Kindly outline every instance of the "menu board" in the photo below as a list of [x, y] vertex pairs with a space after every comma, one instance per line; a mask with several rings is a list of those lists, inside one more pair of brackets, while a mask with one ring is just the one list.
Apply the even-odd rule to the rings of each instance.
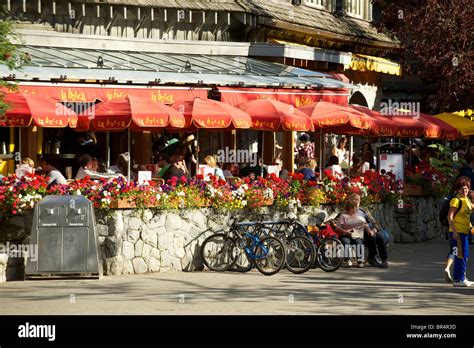
[[395, 174], [398, 179], [404, 180], [404, 154], [395, 154], [379, 154], [379, 172], [383, 169], [387, 172], [391, 172]]

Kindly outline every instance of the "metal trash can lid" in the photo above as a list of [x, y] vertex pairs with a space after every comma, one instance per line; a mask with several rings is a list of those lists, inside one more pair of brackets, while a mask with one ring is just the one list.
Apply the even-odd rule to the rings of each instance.
[[73, 203], [74, 201], [74, 205], [88, 205], [93, 203], [86, 198], [86, 197], [79, 195], [48, 195], [50, 196], [46, 196], [37, 204], [45, 204], [66, 205], [70, 205], [72, 201]]

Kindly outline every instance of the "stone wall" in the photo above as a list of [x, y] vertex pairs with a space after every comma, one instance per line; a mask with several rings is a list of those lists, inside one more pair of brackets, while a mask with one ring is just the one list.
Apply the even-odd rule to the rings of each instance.
[[421, 242], [432, 239], [437, 237], [444, 236], [446, 227], [442, 226], [439, 220], [439, 213], [441, 206], [441, 200], [431, 197], [406, 197], [403, 201], [404, 208], [395, 207], [387, 205], [375, 205], [372, 210], [375, 219], [390, 231], [396, 243], [406, 243]]
[[[204, 268], [200, 256], [200, 246], [206, 237], [217, 231], [228, 229], [231, 217], [227, 214], [216, 213], [213, 209], [204, 208], [193, 210], [167, 211], [156, 211], [112, 210], [108, 212], [97, 211], [96, 216], [96, 225], [100, 248], [100, 255], [105, 275], [139, 274], [149, 272], [184, 271], [199, 271]], [[421, 242], [444, 234], [444, 230], [438, 220], [439, 206], [434, 198], [420, 198], [405, 199], [405, 207], [401, 209], [388, 205], [374, 205], [371, 209], [375, 218], [392, 233], [393, 242]], [[232, 216], [240, 221], [277, 220], [288, 218], [290, 214], [297, 217], [303, 224], [307, 224], [309, 217], [317, 217], [321, 222], [337, 217], [338, 211], [334, 206], [324, 206], [320, 208], [312, 207], [300, 207], [297, 212], [280, 211], [272, 207], [264, 208], [257, 211], [244, 211]], [[7, 241], [18, 243], [28, 243], [32, 213], [12, 219], [10, 226], [0, 226], [0, 243]], [[24, 270], [24, 262], [20, 259], [8, 259], [0, 254], [0, 281], [22, 279]]]

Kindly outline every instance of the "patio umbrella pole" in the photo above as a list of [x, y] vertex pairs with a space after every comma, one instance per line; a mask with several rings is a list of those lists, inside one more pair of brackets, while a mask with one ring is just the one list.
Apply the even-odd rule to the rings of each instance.
[[261, 145], [262, 143], [261, 158], [262, 163], [261, 166], [261, 177], [265, 176], [264, 175], [263, 166], [264, 147], [264, 131], [262, 131], [262, 140]]
[[200, 174], [199, 171], [199, 162], [200, 164], [199, 157], [200, 150], [199, 145], [199, 128], [197, 128], [196, 135], [196, 140], [197, 144], [196, 149], [196, 174]]
[[409, 166], [411, 169], [412, 161], [412, 150], [413, 152], [412, 145], [412, 138], [410, 138], [409, 141]]
[[106, 132], [106, 148], [107, 146], [106, 153], [107, 151], [106, 158], [106, 163], [108, 169], [110, 166], [110, 133], [108, 132]]
[[323, 142], [322, 129], [320, 129], [319, 146], [319, 178], [322, 179], [322, 170], [323, 162], [322, 155], [323, 151], [322, 150], [323, 146]]
[[18, 137], [19, 144], [18, 149], [19, 157], [18, 161], [19, 163], [17, 164], [21, 164], [22, 144], [21, 127], [20, 129], [19, 127], [18, 132], [19, 136]]
[[347, 164], [348, 162], [348, 176], [350, 176], [351, 172], [351, 161], [353, 153], [353, 137], [351, 134], [350, 139], [350, 145], [349, 158]]
[[128, 128], [128, 152], [129, 156], [128, 161], [128, 173], [127, 178], [128, 182], [130, 182], [131, 172], [131, 138], [130, 125]]

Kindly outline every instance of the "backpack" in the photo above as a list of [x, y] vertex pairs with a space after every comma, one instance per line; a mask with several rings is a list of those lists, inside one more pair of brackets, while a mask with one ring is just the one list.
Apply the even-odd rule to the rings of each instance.
[[[457, 194], [451, 194], [446, 197], [443, 200], [440, 210], [439, 215], [439, 219], [440, 223], [444, 226], [449, 226], [448, 217], [449, 212], [450, 208], [450, 201], [457, 196], [455, 195]], [[459, 200], [460, 203], [458, 208], [456, 210], [454, 216], [459, 212], [462, 206], [462, 202], [463, 201]]]

